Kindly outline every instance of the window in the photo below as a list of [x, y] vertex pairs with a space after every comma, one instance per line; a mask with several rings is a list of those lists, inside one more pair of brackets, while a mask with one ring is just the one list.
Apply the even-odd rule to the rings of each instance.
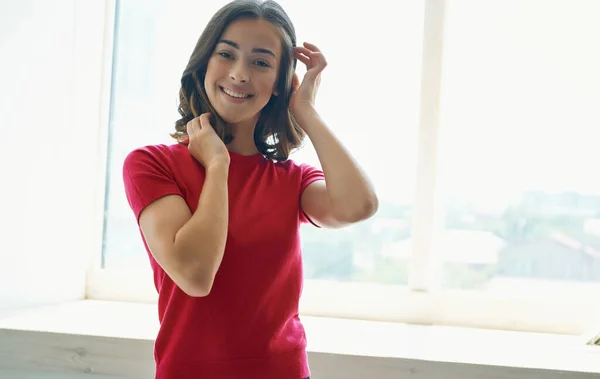
[[[390, 265], [387, 256], [393, 244], [407, 238], [410, 232], [410, 208], [413, 191], [416, 134], [418, 119], [418, 103], [423, 2], [407, 2], [401, 6], [400, 15], [380, 14], [385, 1], [379, 0], [381, 6], [365, 10], [358, 7], [348, 10], [349, 14], [337, 21], [336, 28], [344, 31], [344, 39], [337, 33], [326, 32], [331, 27], [330, 20], [339, 13], [339, 4], [335, 2], [326, 3], [308, 0], [301, 3], [292, 1], [280, 2], [295, 23], [299, 43], [307, 41], [317, 44], [325, 53], [329, 63], [324, 75], [317, 100], [318, 108], [330, 126], [346, 144], [371, 177], [381, 196], [381, 211], [373, 219], [345, 230], [319, 230], [311, 226], [302, 227], [306, 278], [342, 281], [363, 281], [406, 284], [406, 269], [403, 263]], [[118, 2], [113, 84], [113, 100], [110, 130], [108, 191], [106, 205], [106, 228], [103, 253], [103, 267], [107, 269], [131, 267], [149, 269], [147, 255], [142, 245], [135, 221], [125, 198], [121, 175], [122, 162], [127, 153], [136, 147], [146, 144], [175, 142], [168, 135], [178, 117], [176, 112], [179, 77], [208, 18], [227, 1], [200, 2], [183, 0], [172, 2], [157, 0], [149, 3], [145, 0]], [[320, 167], [312, 145], [308, 142], [291, 158]], [[368, 29], [354, 27], [354, 20], [362, 17], [366, 20], [380, 19]], [[182, 22], [190, 12], [199, 15], [196, 23]], [[396, 68], [386, 76], [379, 73], [393, 61]], [[299, 77], [306, 71], [299, 62]], [[310, 11], [313, 7], [320, 8], [319, 12]]]
[[[380, 210], [374, 218], [344, 230], [320, 230], [308, 225], [302, 228], [306, 281], [302, 308], [308, 314], [425, 323], [440, 323], [521, 330], [580, 333], [600, 317], [600, 306], [588, 301], [600, 287], [600, 181], [595, 179], [594, 162], [598, 161], [594, 130], [600, 126], [600, 50], [592, 48], [600, 44], [600, 4], [592, 0], [521, 1], [431, 0], [397, 2], [389, 12], [390, 2], [380, 0], [342, 9], [337, 1], [280, 1], [296, 25], [298, 40], [315, 42], [329, 59], [317, 100], [320, 113], [369, 174], [380, 196]], [[90, 274], [89, 295], [94, 298], [154, 301], [155, 296], [147, 256], [123, 191], [120, 168], [126, 153], [141, 145], [174, 142], [168, 135], [179, 115], [176, 111], [179, 77], [199, 36], [211, 15], [227, 0], [204, 2], [188, 0], [117, 1], [102, 266]], [[320, 167], [309, 142], [291, 158]], [[196, 23], [187, 21], [192, 13]]]
[[[157, 0], [145, 1], [117, 1], [115, 20], [113, 73], [107, 159], [108, 163], [105, 208], [105, 222], [102, 255], [102, 267], [107, 269], [116, 268], [140, 268], [148, 266], [148, 260], [132, 213], [125, 195], [122, 177], [122, 163], [127, 154], [137, 147], [149, 144], [169, 143], [170, 122], [165, 121], [166, 115], [162, 109], [169, 109], [169, 104], [176, 111], [175, 101], [177, 90], [166, 100], [162, 81], [163, 71], [161, 56], [169, 53], [160, 50], [161, 23], [164, 6], [163, 2]], [[162, 101], [168, 106], [156, 107]]]
[[593, 1], [515, 1], [450, 1], [447, 10], [440, 123], [441, 137], [441, 174], [445, 197], [444, 210], [445, 231], [440, 234], [439, 260], [443, 265], [442, 285], [447, 288], [495, 292], [532, 291], [536, 296], [551, 297], [562, 291], [576, 295], [599, 293], [600, 282], [600, 182], [594, 172], [600, 156], [595, 142], [600, 119], [600, 52], [591, 46], [600, 45], [599, 4]]
[[[328, 60], [317, 99], [317, 108], [328, 124], [349, 149], [368, 174], [376, 187], [380, 198], [380, 211], [370, 220], [342, 230], [321, 230], [305, 224], [302, 229], [305, 278], [344, 282], [363, 282], [407, 285], [407, 259], [393, 263], [388, 256], [394, 245], [407, 239], [410, 235], [412, 197], [414, 192], [414, 173], [418, 119], [423, 19], [423, 1], [400, 2], [396, 12], [380, 12], [388, 4], [386, 0], [377, 0], [368, 7], [344, 7], [344, 15], [340, 18], [340, 3], [333, 1], [308, 0], [302, 2], [287, 0], [279, 2], [287, 11], [295, 25], [299, 44], [305, 41], [312, 42], [321, 48]], [[320, 166], [313, 148], [308, 144], [292, 158]], [[357, 20], [363, 20], [364, 24], [357, 28]], [[305, 71], [299, 62], [301, 78]]]

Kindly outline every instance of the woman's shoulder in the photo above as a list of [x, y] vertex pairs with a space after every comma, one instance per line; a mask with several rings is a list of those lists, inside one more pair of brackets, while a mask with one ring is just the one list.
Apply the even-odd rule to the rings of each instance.
[[275, 171], [289, 173], [289, 174], [301, 171], [301, 164], [298, 162], [290, 158], [284, 160], [269, 160], [269, 164], [270, 164], [274, 167]]
[[275, 168], [276, 176], [284, 175], [295, 178], [298, 180], [303, 180], [308, 177], [315, 175], [323, 175], [321, 169], [309, 163], [300, 160], [288, 159], [284, 161], [279, 161], [272, 163]]
[[145, 145], [136, 147], [127, 153], [124, 160], [124, 166], [129, 168], [134, 167], [141, 168], [145, 167], [149, 169], [152, 167], [159, 167], [172, 166], [179, 162], [184, 155], [184, 154], [188, 152], [187, 148], [184, 144], [176, 143], [174, 144], [157, 144]]
[[302, 167], [306, 163], [303, 163], [297, 160], [288, 157], [286, 160], [280, 160], [276, 161], [274, 160], [272, 161], [275, 166], [283, 168], [292, 169], [298, 169]]
[[129, 154], [136, 153], [145, 153], [155, 155], [160, 155], [177, 154], [181, 152], [182, 150], [187, 151], [187, 146], [182, 143], [174, 143], [172, 144], [153, 144], [140, 146], [133, 148]]
[[152, 158], [159, 159], [179, 155], [183, 152], [187, 152], [187, 148], [184, 144], [178, 143], [172, 144], [153, 144], [140, 146], [136, 147], [129, 152], [126, 156], [147, 156]]
[[316, 166], [306, 162], [300, 160], [296, 160], [292, 158], [288, 158], [287, 160], [283, 161], [278, 161], [274, 162], [274, 165], [283, 169], [291, 170], [301, 172], [306, 170], [310, 170], [315, 168]]

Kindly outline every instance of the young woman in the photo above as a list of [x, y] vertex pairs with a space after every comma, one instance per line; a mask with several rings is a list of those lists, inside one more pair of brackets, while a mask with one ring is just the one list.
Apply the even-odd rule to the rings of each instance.
[[[160, 328], [155, 345], [156, 379], [300, 379], [309, 377], [305, 333], [297, 311], [303, 279], [299, 230], [301, 223], [310, 222], [319, 227], [339, 228], [371, 217], [377, 210], [378, 200], [367, 178], [315, 110], [314, 100], [326, 60], [317, 47], [309, 42], [297, 47], [294, 27], [283, 9], [274, 1], [239, 0], [227, 4], [215, 14], [200, 37], [181, 79], [180, 104], [174, 144], [145, 146], [132, 151], [124, 162], [123, 175], [128, 201], [138, 221], [143, 241], [149, 255], [157, 291]], [[323, 170], [288, 160], [289, 153], [299, 146], [307, 134], [313, 143]], [[306, 65], [307, 71], [301, 83], [294, 72], [297, 60]]]

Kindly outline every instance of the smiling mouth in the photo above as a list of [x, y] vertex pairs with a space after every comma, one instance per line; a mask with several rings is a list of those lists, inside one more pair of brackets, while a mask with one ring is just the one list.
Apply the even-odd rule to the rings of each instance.
[[242, 100], [244, 99], [248, 99], [254, 96], [251, 94], [236, 92], [227, 88], [221, 87], [220, 86], [221, 91], [225, 93], [227, 95], [233, 98]]

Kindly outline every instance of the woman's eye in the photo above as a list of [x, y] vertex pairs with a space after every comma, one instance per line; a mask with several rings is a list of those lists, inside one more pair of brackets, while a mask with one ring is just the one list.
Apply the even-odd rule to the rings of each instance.
[[228, 59], [232, 57], [232, 55], [228, 52], [219, 52], [221, 53], [217, 53], [221, 56]]
[[270, 67], [270, 65], [265, 61], [260, 60], [256, 62], [257, 65], [263, 67]]

